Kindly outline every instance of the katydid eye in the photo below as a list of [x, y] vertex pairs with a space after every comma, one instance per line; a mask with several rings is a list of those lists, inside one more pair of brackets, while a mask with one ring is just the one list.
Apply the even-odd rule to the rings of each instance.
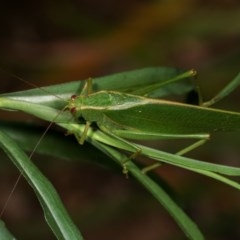
[[77, 95], [72, 95], [71, 98], [71, 100], [75, 100], [77, 97]]
[[76, 107], [72, 107], [70, 110], [70, 112], [74, 114], [74, 112], [75, 114], [77, 110]]

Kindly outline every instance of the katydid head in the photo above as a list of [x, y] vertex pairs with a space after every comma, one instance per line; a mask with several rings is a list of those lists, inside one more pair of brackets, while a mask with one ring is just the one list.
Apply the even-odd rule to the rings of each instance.
[[77, 95], [72, 95], [71, 97], [71, 101], [72, 99], [74, 101], [77, 97]]
[[77, 95], [72, 95], [68, 104], [67, 109], [69, 109], [70, 113], [71, 112], [74, 116], [77, 111], [77, 109], [75, 105], [75, 101], [77, 97]]

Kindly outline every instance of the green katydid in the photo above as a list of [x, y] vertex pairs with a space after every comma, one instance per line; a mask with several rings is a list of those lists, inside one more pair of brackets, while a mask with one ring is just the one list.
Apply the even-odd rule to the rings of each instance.
[[[82, 131], [77, 132], [71, 131], [76, 135], [81, 135], [80, 140], [81, 144], [85, 139], [91, 122], [96, 122], [101, 129], [117, 138], [121, 137], [122, 142], [131, 147], [137, 151], [141, 151], [132, 144], [122, 138], [145, 139], [187, 138], [192, 138], [207, 139], [209, 133], [216, 131], [230, 131], [239, 129], [239, 114], [232, 112], [200, 107], [160, 100], [144, 98], [139, 96], [119, 92], [105, 91], [101, 91], [91, 94], [87, 94], [90, 85], [86, 84], [78, 98], [73, 97], [65, 108], [69, 109], [78, 117], [82, 116], [87, 123], [86, 128]], [[238, 86], [239, 82], [239, 76], [216, 96], [218, 100], [232, 90]], [[35, 114], [36, 109], [34, 106], [30, 111]], [[61, 116], [55, 121], [61, 123]], [[10, 100], [9, 106], [13, 104]], [[47, 116], [40, 116], [46, 118]], [[18, 109], [23, 110], [23, 108]]]
[[[170, 93], [179, 94], [191, 90], [193, 84], [189, 84], [189, 82], [183, 82], [182, 79], [190, 79], [191, 77], [196, 75], [196, 71], [192, 70], [188, 71], [182, 71], [171, 68], [147, 68], [139, 70], [127, 72], [119, 74], [115, 74], [112, 78], [99, 79], [92, 84], [91, 85], [95, 91], [102, 90], [103, 88], [110, 89], [116, 89], [120, 95], [124, 92], [153, 97], [160, 97]], [[78, 89], [76, 83], [72, 83], [70, 88], [65, 88], [66, 84], [48, 88], [44, 88], [40, 95], [35, 96], [35, 90], [25, 91], [23, 93], [23, 98], [21, 92], [6, 95], [10, 99], [17, 100], [18, 102], [10, 101], [5, 101], [4, 106], [10, 108], [14, 108], [34, 114], [35, 110], [39, 109], [27, 108], [21, 104], [22, 100], [30, 104], [35, 103], [40, 103], [50, 107], [53, 104], [59, 108], [62, 104], [68, 95], [68, 91], [73, 91], [73, 87]], [[151, 134], [151, 139], [158, 138], [205, 138], [207, 134], [186, 134], [182, 135], [174, 134], [168, 134], [163, 132], [159, 132], [156, 134], [149, 131], [149, 133], [142, 134], [141, 138], [149, 138]], [[84, 85], [80, 86], [81, 91], [80, 96], [86, 96], [91, 92], [89, 84], [90, 80]], [[78, 115], [77, 107], [72, 106], [76, 100], [72, 97], [68, 105], [63, 108], [67, 108], [72, 109], [76, 108], [76, 115]], [[102, 106], [102, 102], [107, 95], [111, 95], [110, 91], [105, 93], [105, 94], [97, 98], [98, 103]], [[51, 93], [51, 90], [55, 90], [58, 94], [57, 98], [53, 100], [54, 96], [46, 95], [46, 91]], [[57, 121], [61, 122], [62, 116], [59, 115]], [[59, 89], [64, 89], [63, 93], [59, 95]], [[134, 132], [130, 135], [135, 135], [137, 138], [138, 132]], [[83, 135], [80, 142], [83, 142], [85, 133]], [[127, 103], [129, 97], [126, 97], [124, 101]], [[141, 101], [138, 102], [139, 106], [141, 105]], [[89, 125], [89, 119], [84, 119], [87, 120]], [[50, 117], [48, 113], [46, 117]], [[105, 123], [106, 127], [109, 124]], [[126, 134], [126, 130], [125, 132], [121, 134]], [[26, 81], [20, 78], [20, 80]], [[92, 119], [95, 121], [98, 119]], [[59, 101], [60, 98], [61, 104]], [[1, 95], [5, 96], [5, 94]]]
[[[0, 103], [3, 108], [17, 109], [33, 113], [47, 120], [55, 119], [56, 123], [64, 127], [77, 136], [80, 136], [80, 144], [86, 139], [91, 141], [101, 149], [110, 154], [110, 150], [107, 146], [97, 145], [95, 134], [98, 138], [104, 132], [102, 143], [134, 152], [141, 150], [149, 156], [157, 159], [153, 152], [148, 154], [148, 149], [136, 144], [130, 142], [124, 139], [155, 139], [178, 138], [189, 138], [206, 139], [209, 133], [216, 131], [232, 131], [239, 130], [240, 126], [240, 114], [234, 112], [212, 109], [204, 107], [194, 106], [152, 98], [148, 98], [138, 95], [145, 95], [152, 91], [156, 91], [160, 85], [152, 85], [151, 89], [146, 88], [142, 94], [141, 90], [139, 93], [133, 91], [129, 94], [130, 89], [125, 92], [104, 90], [91, 93], [90, 85], [88, 81], [79, 96], [73, 96], [64, 109], [69, 109], [75, 118], [73, 122], [67, 123], [67, 118], [69, 121], [69, 113], [65, 118], [66, 111], [61, 114], [56, 118], [53, 117], [56, 111], [52, 111], [48, 104], [42, 107], [41, 111], [52, 112], [52, 115], [40, 114], [37, 108], [38, 104], [30, 104], [28, 110], [25, 110], [23, 106], [16, 97], [10, 95], [8, 99], [2, 99]], [[218, 100], [229, 93], [229, 84], [228, 87], [222, 90], [216, 99]], [[240, 81], [239, 75], [233, 82], [230, 87], [231, 91], [236, 88]], [[95, 131], [91, 124], [95, 122], [100, 130]], [[187, 169], [192, 169], [188, 165]], [[110, 141], [106, 140], [109, 136]], [[183, 159], [178, 158], [179, 162]], [[168, 156], [163, 156], [167, 159]]]
[[[114, 91], [100, 91], [93, 93], [88, 89], [88, 94], [80, 94], [79, 96], [73, 95], [66, 108], [73, 113], [75, 117], [84, 119], [87, 123], [79, 143], [83, 143], [87, 133], [87, 130], [92, 122], [96, 122], [100, 129], [112, 135], [130, 139], [151, 139], [174, 138], [205, 138], [209, 133], [217, 131], [234, 131], [240, 129], [240, 114], [234, 112], [219, 110], [198, 106], [193, 106], [185, 104], [157, 99], [152, 99], [126, 93]], [[91, 86], [90, 79], [86, 84], [85, 90]]]
[[[160, 138], [168, 135], [173, 137], [180, 135], [199, 136], [193, 134], [202, 134], [217, 131], [225, 131], [240, 130], [240, 114], [228, 111], [219, 110], [173, 102], [164, 100], [152, 99], [120, 92], [110, 91], [101, 91], [87, 95], [73, 96], [66, 108], [70, 109], [73, 114], [78, 118], [82, 118], [88, 122], [96, 122], [100, 129], [106, 130], [120, 136], [123, 136], [129, 138], [150, 139], [159, 136]], [[202, 120], [209, 120], [201, 124]]]

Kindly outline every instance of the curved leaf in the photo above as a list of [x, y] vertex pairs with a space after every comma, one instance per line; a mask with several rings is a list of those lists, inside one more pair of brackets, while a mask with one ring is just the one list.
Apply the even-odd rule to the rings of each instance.
[[[90, 144], [86, 142], [83, 146], [79, 145], [79, 144], [73, 136], [64, 136], [64, 132], [60, 132], [55, 129], [50, 129], [44, 137], [41, 142], [35, 150], [36, 153], [50, 156], [65, 160], [71, 161], [75, 161], [91, 163], [97, 164], [103, 166], [109, 166], [111, 169], [116, 168], [116, 164], [110, 159], [101, 151], [97, 149]], [[44, 127], [40, 127], [37, 125], [28, 123], [24, 123], [10, 122], [0, 121], [0, 129], [5, 132], [25, 151], [32, 152], [45, 130]]]
[[4, 222], [0, 219], [0, 232], [1, 240], [16, 240], [16, 239], [10, 232], [7, 228]]
[[[96, 78], [93, 79], [93, 93], [102, 90], [115, 90], [128, 93], [143, 95], [147, 95], [150, 97], [160, 97], [167, 96], [171, 94], [183, 94], [194, 88], [190, 78], [196, 74], [193, 70], [187, 71], [179, 70], [175, 68], [159, 67], [150, 67], [146, 68], [118, 73], [112, 75]], [[52, 107], [60, 109], [65, 106], [72, 95], [78, 95], [81, 91], [85, 81], [74, 81], [50, 86], [12, 93], [3, 94], [0, 96], [11, 98], [20, 101], [24, 101], [34, 103], [40, 103]]]
[[[189, 239], [200, 240], [204, 238], [198, 227], [196, 225], [183, 211], [170, 197], [163, 189], [150, 178], [147, 175], [143, 174], [141, 170], [131, 161], [126, 161], [126, 167], [129, 173], [133, 175], [163, 206], [175, 220], [179, 226], [183, 231]], [[105, 152], [109, 156], [116, 160], [121, 167], [123, 163], [122, 161], [128, 157], [122, 154], [110, 147], [104, 144], [99, 143], [94, 141], [93, 144], [98, 148]]]
[[58, 239], [67, 240], [78, 240], [83, 239], [79, 231], [70, 218], [59, 197], [56, 191], [52, 185], [49, 181], [30, 160], [28, 157], [10, 137], [4, 133], [5, 132], [0, 131], [0, 144], [2, 148], [13, 162], [18, 168], [31, 186], [34, 190], [43, 208], [45, 215], [45, 217], [49, 225]]

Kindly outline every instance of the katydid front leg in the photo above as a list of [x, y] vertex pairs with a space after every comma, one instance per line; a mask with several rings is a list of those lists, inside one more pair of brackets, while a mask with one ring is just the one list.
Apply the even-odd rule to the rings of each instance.
[[[71, 96], [71, 99], [69, 103], [66, 108], [70, 110], [70, 112], [74, 115], [76, 115], [77, 111], [82, 111], [78, 109], [77, 110], [76, 104], [76, 102], [75, 104], [77, 98], [83, 98], [85, 94], [85, 98], [86, 97], [90, 94], [91, 94], [92, 90], [92, 80], [90, 77], [86, 82], [79, 96], [75, 95]], [[86, 121], [85, 127], [83, 132], [79, 138], [79, 136], [75, 134], [75, 136], [78, 141], [80, 145], [83, 145], [88, 133], [88, 131], [90, 127], [91, 123], [90, 121]]]

